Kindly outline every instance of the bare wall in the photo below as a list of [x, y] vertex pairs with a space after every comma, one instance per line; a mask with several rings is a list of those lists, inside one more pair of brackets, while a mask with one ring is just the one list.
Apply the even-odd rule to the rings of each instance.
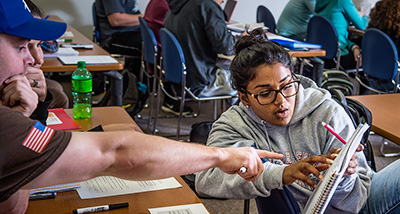
[[[44, 12], [46, 14], [57, 15], [86, 36], [91, 39], [92, 37], [92, 28], [93, 24], [91, 7], [94, 0], [63, 0], [65, 1], [57, 0], [33, 0]], [[238, 0], [236, 8], [232, 17], [233, 20], [241, 22], [244, 21], [250, 22], [254, 22], [256, 17], [256, 10], [259, 5], [264, 5], [269, 8], [275, 17], [276, 22], [284, 7], [289, 0]], [[147, 4], [150, 0], [138, 0], [139, 5], [142, 12], [144, 13]]]

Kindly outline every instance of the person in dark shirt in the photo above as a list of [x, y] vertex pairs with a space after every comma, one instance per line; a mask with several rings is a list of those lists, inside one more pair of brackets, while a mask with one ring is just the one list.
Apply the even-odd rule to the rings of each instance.
[[[12, 108], [0, 105], [0, 211], [6, 213], [24, 213], [27, 207], [29, 193], [28, 189], [52, 185], [86, 180], [103, 175], [109, 175], [132, 180], [143, 180], [163, 178], [191, 173], [213, 167], [217, 167], [228, 173], [239, 173], [244, 179], [251, 181], [256, 180], [263, 170], [260, 158], [268, 157], [281, 159], [282, 155], [254, 149], [250, 147], [244, 148], [218, 148], [179, 142], [157, 136], [152, 136], [142, 133], [138, 127], [133, 124], [123, 131], [95, 132], [71, 132], [51, 129], [37, 121], [29, 119], [26, 115], [12, 109], [21, 109], [25, 112], [29, 113], [33, 111], [35, 105], [31, 105], [23, 101], [14, 104]], [[27, 78], [23, 79], [20, 74], [26, 74], [28, 67], [35, 61], [29, 51], [28, 46], [30, 39], [47, 41], [57, 39], [66, 31], [66, 24], [52, 21], [34, 18], [23, 0], [1, 0], [0, 5], [0, 90], [1, 94], [10, 80], [17, 76], [21, 78], [21, 82], [27, 87], [26, 91], [37, 101], [38, 97], [31, 87]], [[241, 167], [247, 167], [245, 172], [238, 172]]]

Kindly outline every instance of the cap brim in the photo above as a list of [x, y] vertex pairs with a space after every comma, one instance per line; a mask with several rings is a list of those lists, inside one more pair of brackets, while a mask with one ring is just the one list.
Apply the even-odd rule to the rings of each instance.
[[66, 23], [58, 22], [47, 20], [34, 18], [28, 22], [7, 31], [5, 33], [25, 38], [39, 40], [48, 41], [57, 39], [63, 35], [66, 30], [67, 26]]

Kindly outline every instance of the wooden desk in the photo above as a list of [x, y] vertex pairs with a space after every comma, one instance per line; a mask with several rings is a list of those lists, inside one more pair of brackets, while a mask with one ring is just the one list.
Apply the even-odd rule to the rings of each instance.
[[379, 95], [371, 95], [353, 96], [349, 96], [349, 98], [359, 101], [363, 104], [371, 111], [372, 115], [372, 125], [371, 130], [385, 138], [396, 143], [400, 145], [400, 116], [399, 112], [400, 104], [400, 94], [383, 94]]
[[[87, 65], [87, 69], [92, 72], [95, 71], [102, 71], [106, 76], [110, 78], [111, 86], [108, 93], [111, 93], [111, 105], [122, 106], [123, 84], [123, 77], [118, 71], [123, 69], [123, 64], [117, 60], [119, 63], [115, 64]], [[82, 34], [74, 28], [67, 24], [67, 31], [71, 31], [75, 37], [61, 37], [64, 38], [72, 38], [72, 43], [89, 43], [93, 44], [93, 49], [74, 49], [79, 51], [79, 55], [111, 55], [98, 45], [87, 38]], [[44, 59], [44, 63], [40, 68], [45, 72], [70, 72], [74, 71], [78, 67], [75, 65], [64, 65], [59, 61], [57, 57], [48, 57]], [[50, 16], [49, 20], [64, 22], [63, 20], [56, 16]]]
[[[179, 177], [175, 177], [182, 186], [182, 188], [171, 189], [147, 192], [99, 198], [82, 200], [76, 191], [71, 191], [62, 193], [58, 193], [54, 199], [50, 199], [35, 201], [31, 201], [30, 200], [26, 214], [61, 213], [70, 214], [74, 209], [102, 205], [129, 202], [129, 208], [125, 209], [121, 209], [104, 212], [100, 212], [103, 214], [132, 213], [132, 214], [147, 213], [149, 208], [155, 208], [159, 207], [180, 205], [197, 203], [201, 203], [200, 200], [183, 180]], [[82, 126], [82, 130], [87, 130], [102, 123], [103, 125], [117, 123], [135, 123], [122, 107], [95, 107], [93, 110], [92, 118], [87, 120], [74, 120]], [[65, 109], [68, 115], [72, 116], [72, 109]]]
[[[93, 44], [93, 49], [75, 49], [79, 51], [79, 55], [111, 55], [98, 45], [93, 42], [71, 26], [67, 24], [67, 31], [71, 31], [75, 37], [72, 37], [72, 41], [74, 43], [89, 43]], [[50, 57], [52, 58], [46, 57], [44, 63], [41, 68], [45, 72], [64, 72], [73, 71], [76, 69], [76, 65], [64, 65], [59, 61], [57, 57]], [[87, 65], [87, 69], [90, 71], [100, 71], [119, 70], [123, 70], [123, 64], [117, 60], [119, 62], [118, 64], [92, 65]], [[49, 20], [64, 22], [63, 20], [56, 16], [50, 16]], [[71, 38], [71, 37], [61, 37], [64, 38]]]

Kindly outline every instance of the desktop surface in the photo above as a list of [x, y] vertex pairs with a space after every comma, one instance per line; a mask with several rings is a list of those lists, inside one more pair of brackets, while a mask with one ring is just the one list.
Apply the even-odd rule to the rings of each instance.
[[[108, 197], [88, 199], [80, 199], [77, 191], [73, 191], [58, 193], [55, 198], [35, 201], [30, 201], [28, 205], [27, 214], [60, 213], [71, 213], [75, 209], [103, 205], [122, 203], [129, 202], [129, 208], [119, 209], [110, 211], [100, 212], [105, 214], [110, 213], [116, 214], [119, 213], [130, 213], [134, 214], [143, 213], [149, 213], [148, 208], [153, 208], [198, 203], [202, 203], [196, 195], [184, 181], [180, 176], [174, 178], [183, 186], [180, 188], [170, 189], [147, 192], [122, 195]], [[76, 119], [74, 120], [82, 126], [82, 131], [101, 125], [120, 123], [135, 123], [126, 111], [121, 107], [111, 106], [109, 107], [94, 107], [92, 117], [89, 119]], [[65, 112], [73, 119], [72, 109], [65, 109]]]
[[394, 142], [395, 143], [400, 145], [400, 116], [399, 112], [400, 100], [400, 93], [394, 94], [381, 94], [353, 96], [349, 96], [349, 98], [356, 100], [360, 102], [364, 105], [371, 111], [372, 117], [372, 123], [371, 130], [385, 138]]

